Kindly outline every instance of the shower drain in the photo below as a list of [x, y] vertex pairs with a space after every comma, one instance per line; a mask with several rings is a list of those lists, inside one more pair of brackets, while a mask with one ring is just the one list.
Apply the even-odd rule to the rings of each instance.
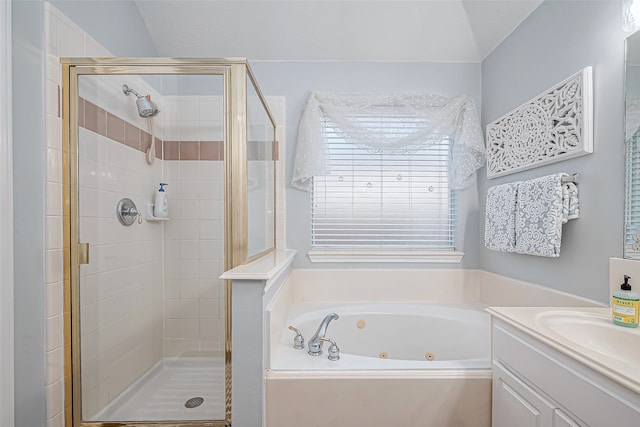
[[195, 408], [199, 406], [204, 402], [204, 398], [200, 397], [195, 397], [188, 399], [185, 403], [185, 407], [190, 409]]

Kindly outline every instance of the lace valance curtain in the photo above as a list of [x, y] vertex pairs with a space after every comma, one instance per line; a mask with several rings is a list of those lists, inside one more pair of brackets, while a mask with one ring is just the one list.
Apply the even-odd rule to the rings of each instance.
[[465, 187], [469, 179], [485, 162], [484, 140], [475, 103], [468, 96], [448, 97], [425, 93], [384, 95], [342, 95], [313, 92], [310, 96], [300, 122], [292, 184], [296, 188], [308, 191], [310, 177], [331, 175], [331, 165], [326, 130], [328, 121], [333, 129], [333, 133], [348, 142], [365, 147], [373, 152], [386, 153], [411, 152], [445, 138], [453, 139], [449, 184], [452, 189], [460, 189]]
[[634, 136], [640, 128], [640, 98], [629, 98], [626, 102], [625, 123], [626, 127], [625, 132], [625, 139], [627, 140]]

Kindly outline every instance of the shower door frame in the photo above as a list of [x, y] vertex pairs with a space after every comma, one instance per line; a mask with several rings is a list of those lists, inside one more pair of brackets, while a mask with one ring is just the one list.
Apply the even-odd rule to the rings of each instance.
[[154, 421], [138, 422], [124, 421], [118, 422], [84, 421], [82, 417], [82, 399], [80, 339], [80, 279], [79, 270], [81, 251], [79, 238], [78, 125], [77, 115], [78, 79], [79, 75], [222, 75], [224, 80], [224, 247], [224, 271], [248, 262], [247, 161], [247, 81], [251, 80], [274, 127], [275, 122], [245, 58], [61, 58], [62, 68], [63, 188], [64, 278], [65, 394], [65, 427], [72, 427], [170, 427], [219, 427], [231, 425], [231, 282], [225, 280], [225, 419], [201, 421]]

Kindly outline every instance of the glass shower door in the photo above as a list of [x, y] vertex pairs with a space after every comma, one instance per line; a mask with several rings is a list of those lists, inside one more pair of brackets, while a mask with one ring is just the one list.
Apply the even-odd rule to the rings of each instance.
[[275, 129], [271, 116], [263, 104], [264, 100], [259, 94], [253, 79], [247, 79], [247, 86], [247, 193], [248, 210], [247, 215], [248, 230], [247, 255], [250, 259], [257, 257], [275, 248], [275, 202], [275, 163], [278, 157]]
[[[82, 421], [95, 423], [212, 420], [226, 420], [225, 379], [226, 324], [224, 282], [218, 278], [224, 270], [224, 142], [225, 138], [224, 75], [131, 75], [78, 75], [77, 105], [77, 171], [78, 241], [89, 244], [89, 262], [79, 267], [79, 316], [80, 380]], [[164, 218], [153, 206], [161, 183], [167, 184], [168, 216]]]

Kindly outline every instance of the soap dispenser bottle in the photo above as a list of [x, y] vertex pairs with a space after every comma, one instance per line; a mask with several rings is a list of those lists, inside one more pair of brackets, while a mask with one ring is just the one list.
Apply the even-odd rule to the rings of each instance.
[[159, 183], [160, 187], [158, 191], [155, 196], [154, 208], [153, 213], [155, 217], [160, 218], [168, 218], [168, 203], [167, 194], [165, 190], [164, 191], [164, 186], [169, 185], [165, 183]]
[[611, 307], [612, 305], [612, 319], [615, 324], [626, 327], [638, 327], [640, 303], [640, 294], [631, 291], [631, 286], [629, 283], [630, 276], [624, 275], [624, 282], [621, 286], [621, 289], [613, 293]]

